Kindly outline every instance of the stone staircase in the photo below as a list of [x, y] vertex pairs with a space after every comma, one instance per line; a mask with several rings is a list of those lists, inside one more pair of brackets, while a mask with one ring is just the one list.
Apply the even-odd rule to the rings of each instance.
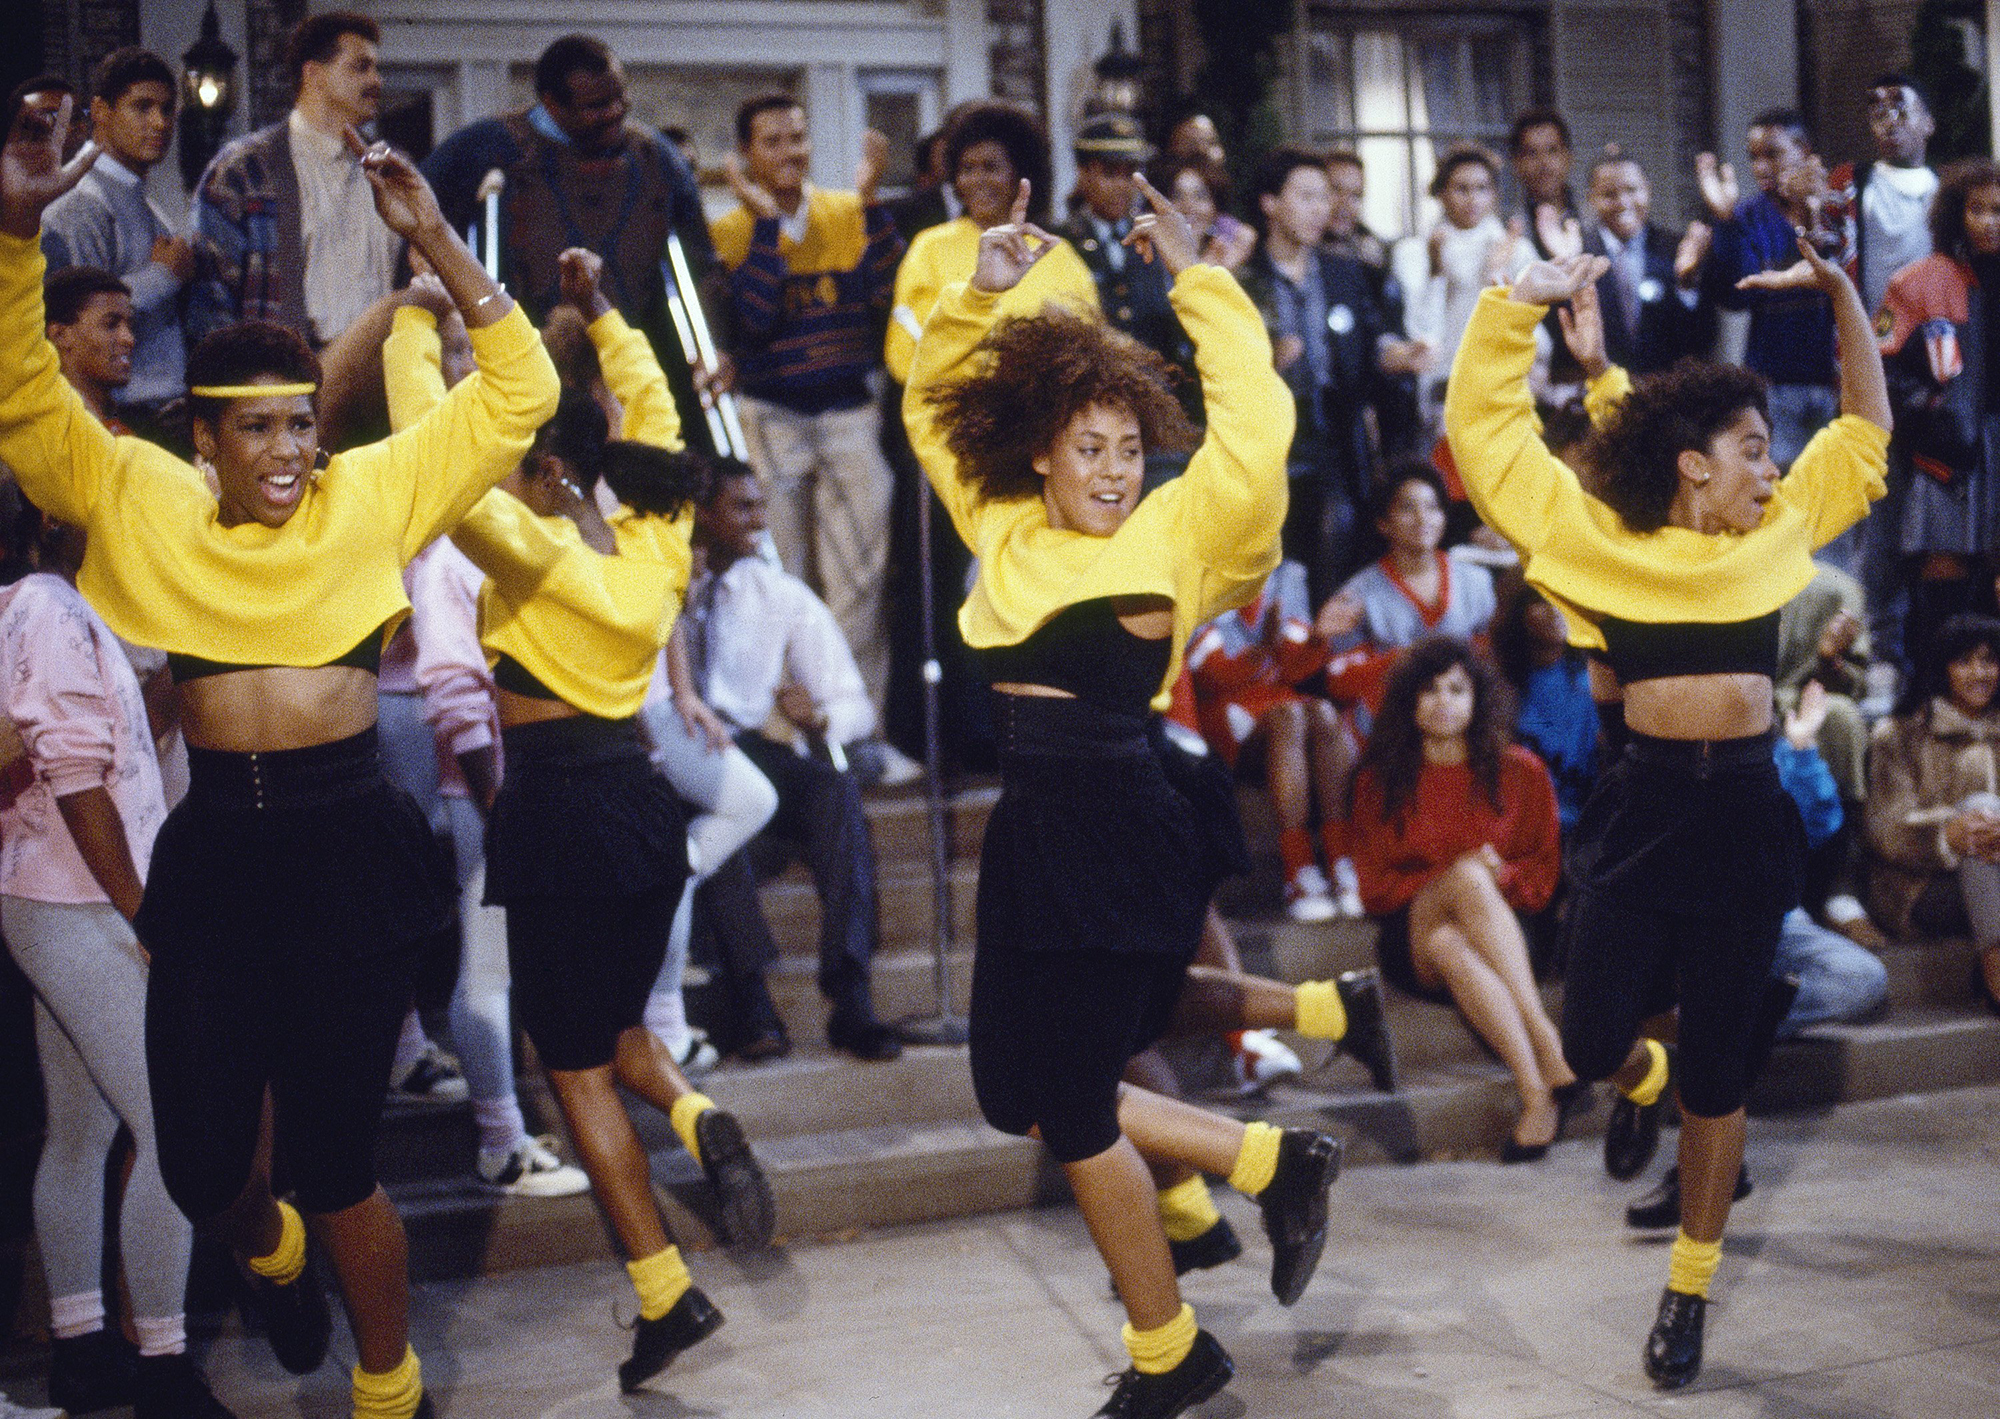
[[[963, 1048], [913, 1047], [894, 1063], [860, 1063], [824, 1047], [824, 1007], [814, 983], [818, 898], [797, 866], [765, 885], [762, 902], [785, 955], [770, 974], [771, 989], [798, 1048], [790, 1058], [757, 1065], [726, 1064], [699, 1083], [743, 1121], [777, 1193], [780, 1237], [816, 1236], [1030, 1205], [1062, 1197], [1065, 1185], [1038, 1145], [998, 1134], [980, 1122]], [[1293, 1040], [1308, 1068], [1299, 1080], [1247, 1101], [1219, 1091], [1221, 1048], [1205, 1041], [1174, 1046], [1171, 1055], [1195, 1098], [1241, 1116], [1329, 1128], [1346, 1139], [1350, 1166], [1493, 1155], [1510, 1131], [1516, 1105], [1506, 1076], [1449, 1008], [1393, 994], [1388, 1004], [1404, 1077], [1394, 1097], [1376, 1094], [1362, 1070], [1321, 1043]], [[1880, 1023], [1820, 1028], [1780, 1048], [1753, 1101], [1753, 1111], [1801, 1108], [2000, 1079], [2000, 1023], [1973, 1002], [1969, 945], [1949, 942], [1893, 945], [1888, 952], [1892, 1009]], [[413, 1273], [423, 1280], [618, 1256], [592, 1199], [497, 1199], [470, 1176], [474, 1134], [468, 1109], [392, 1103], [383, 1129], [379, 1166], [410, 1232]], [[936, 1011], [927, 817], [921, 794], [872, 797], [867, 808], [880, 862], [882, 940], [874, 971], [878, 1011], [892, 1020]], [[1298, 981], [1373, 963], [1372, 927], [1365, 923], [1293, 924], [1278, 911], [1276, 854], [1267, 851], [1252, 877], [1231, 885], [1222, 899], [1250, 971]], [[956, 1010], [963, 1011], [969, 989], [977, 850], [997, 789], [971, 785], [948, 802], [951, 902], [958, 944], [949, 964]], [[714, 1244], [706, 1185], [661, 1115], [634, 1100], [632, 1109], [677, 1236], [692, 1249]], [[545, 1084], [522, 1079], [523, 1103], [533, 1124], [559, 1132]], [[1275, 842], [1260, 795], [1242, 799], [1253, 842]], [[1601, 1132], [1609, 1097], [1602, 1089], [1595, 1108], [1572, 1123], [1572, 1134]]]

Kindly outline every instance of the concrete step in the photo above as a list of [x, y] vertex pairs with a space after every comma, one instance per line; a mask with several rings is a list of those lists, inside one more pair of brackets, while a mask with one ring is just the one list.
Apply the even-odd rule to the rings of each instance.
[[1752, 1111], [1772, 1112], [1945, 1089], [2000, 1080], [2000, 1020], [1980, 1007], [1960, 1005], [1897, 1005], [1879, 1022], [1812, 1027], [1799, 1037], [1781, 1044], [1752, 1095]]
[[[927, 947], [879, 953], [872, 964], [873, 996], [877, 1017], [892, 1022], [936, 1013], [937, 999], [934, 952]], [[797, 1042], [823, 1041], [829, 1006], [817, 987], [817, 960], [809, 956], [786, 956], [777, 961], [767, 974], [767, 984], [790, 1036]], [[969, 1007], [973, 954], [969, 944], [952, 952], [947, 965], [954, 1010], [961, 1017]], [[698, 1021], [704, 1007], [699, 992], [688, 992], [690, 1016]]]
[[[864, 795], [864, 806], [879, 864], [929, 865], [931, 844], [928, 802], [920, 788], [906, 787], [893, 790], [872, 790]], [[948, 792], [944, 803], [948, 859], [977, 860], [987, 821], [1000, 793], [996, 783], [975, 782]]]
[[[886, 953], [930, 946], [936, 934], [933, 882], [929, 864], [878, 864], [879, 951]], [[794, 866], [764, 884], [759, 895], [766, 918], [780, 949], [787, 955], [808, 956], [816, 955], [821, 907], [816, 889], [802, 867]], [[960, 859], [949, 864], [947, 887], [957, 939], [969, 945], [974, 935], [977, 863]]]
[[1888, 972], [1888, 998], [1896, 1008], [1929, 1005], [1962, 1005], [1975, 1001], [1973, 980], [1978, 954], [1970, 940], [1957, 938], [1941, 940], [1892, 942], [1879, 954]]

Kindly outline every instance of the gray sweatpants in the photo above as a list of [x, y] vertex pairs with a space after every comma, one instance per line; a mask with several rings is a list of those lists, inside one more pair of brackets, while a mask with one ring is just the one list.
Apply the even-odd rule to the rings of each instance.
[[159, 1170], [146, 1063], [144, 1026], [147, 970], [128, 922], [109, 904], [54, 904], [0, 895], [0, 930], [35, 994], [35, 1025], [47, 1097], [47, 1138], [35, 1178], [34, 1205], [37, 1236], [52, 1300], [87, 1295], [101, 1289], [105, 1161], [121, 1121], [130, 1131], [137, 1147], [120, 1219], [122, 1250], [136, 1320], [165, 1319], [183, 1314], [192, 1226], [169, 1198]]

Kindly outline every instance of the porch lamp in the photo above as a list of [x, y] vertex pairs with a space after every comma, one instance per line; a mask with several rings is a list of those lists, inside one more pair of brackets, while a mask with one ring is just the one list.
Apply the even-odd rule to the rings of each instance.
[[222, 38], [214, 2], [210, 0], [204, 13], [199, 37], [184, 54], [179, 119], [179, 163], [185, 186], [192, 193], [208, 163], [221, 145], [228, 121], [239, 101], [235, 71], [239, 56]]
[[1142, 82], [1146, 67], [1144, 58], [1126, 49], [1121, 21], [1114, 19], [1111, 25], [1107, 51], [1094, 62], [1095, 87], [1086, 106], [1089, 113], [1118, 112], [1135, 113], [1141, 105]]

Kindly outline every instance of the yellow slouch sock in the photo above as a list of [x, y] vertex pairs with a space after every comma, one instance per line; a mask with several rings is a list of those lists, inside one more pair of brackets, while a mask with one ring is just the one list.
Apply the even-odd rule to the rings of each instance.
[[1344, 1039], [1348, 1026], [1347, 1015], [1335, 981], [1308, 981], [1297, 985], [1295, 992], [1295, 1030], [1305, 1037], [1333, 1041]]
[[279, 1199], [276, 1203], [281, 1219], [281, 1234], [276, 1248], [267, 1256], [247, 1258], [247, 1265], [256, 1275], [284, 1286], [297, 1280], [304, 1268], [306, 1252], [306, 1231], [301, 1216], [291, 1204]]
[[1255, 1196], [1268, 1187], [1275, 1174], [1278, 1162], [1281, 1129], [1260, 1120], [1248, 1123], [1238, 1156], [1228, 1180], [1231, 1187], [1248, 1196]]
[[1185, 1182], [1159, 1192], [1157, 1199], [1158, 1212], [1165, 1232], [1170, 1241], [1187, 1242], [1206, 1233], [1221, 1220], [1205, 1180], [1198, 1172]]
[[353, 1419], [410, 1419], [415, 1413], [423, 1393], [419, 1361], [412, 1349], [407, 1347], [402, 1361], [391, 1371], [380, 1374], [369, 1372], [357, 1365], [352, 1372], [353, 1400]]
[[695, 1130], [695, 1122], [701, 1114], [716, 1107], [712, 1099], [702, 1093], [696, 1092], [681, 1097], [673, 1104], [670, 1114], [671, 1126], [689, 1152], [700, 1162], [701, 1156]]
[[1197, 1327], [1192, 1307], [1184, 1302], [1178, 1315], [1162, 1327], [1141, 1332], [1128, 1323], [1123, 1327], [1122, 1337], [1133, 1361], [1134, 1368], [1141, 1374], [1154, 1375], [1167, 1373], [1177, 1366], [1192, 1350], [1197, 1333]]
[[1621, 1091], [1628, 1100], [1643, 1107], [1650, 1106], [1658, 1101], [1668, 1081], [1669, 1073], [1667, 1050], [1660, 1042], [1650, 1039], [1644, 1040], [1650, 1060], [1648, 1071], [1639, 1083], [1629, 1090]]
[[626, 1268], [640, 1300], [640, 1315], [647, 1320], [657, 1320], [666, 1315], [691, 1286], [691, 1277], [677, 1246], [670, 1245], [661, 1251], [644, 1258], [626, 1263]]
[[1668, 1289], [1683, 1294], [1705, 1298], [1721, 1259], [1721, 1245], [1719, 1241], [1710, 1243], [1696, 1242], [1683, 1231], [1678, 1233], [1670, 1251]]

